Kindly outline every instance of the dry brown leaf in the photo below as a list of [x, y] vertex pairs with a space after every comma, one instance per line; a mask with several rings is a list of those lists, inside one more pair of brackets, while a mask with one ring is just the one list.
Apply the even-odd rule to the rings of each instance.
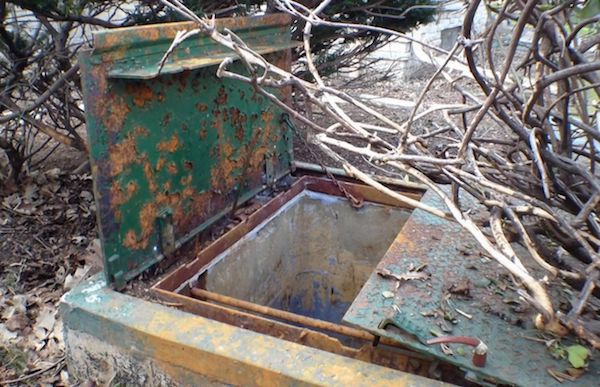
[[27, 310], [27, 297], [23, 295], [15, 295], [12, 299], [7, 302], [10, 306], [4, 308], [0, 317], [5, 320], [7, 320], [16, 314], [25, 314]]
[[55, 323], [55, 319], [57, 311], [56, 307], [52, 306], [44, 306], [40, 311], [37, 316], [33, 331], [35, 335], [38, 339], [43, 340], [47, 339], [51, 332], [53, 331]]
[[60, 168], [54, 168], [47, 170], [45, 173], [47, 177], [54, 179], [58, 178], [63, 172]]
[[83, 256], [86, 266], [90, 266], [90, 275], [98, 272], [102, 270], [103, 266], [103, 260], [101, 250], [100, 240], [98, 238], [94, 238], [89, 244], [84, 255]]
[[450, 293], [462, 295], [467, 296], [470, 294], [473, 286], [471, 282], [468, 278], [464, 278], [453, 284], [447, 289]]
[[585, 373], [585, 369], [581, 368], [579, 369], [571, 367], [565, 370], [565, 373], [574, 378], [578, 378], [584, 374]]
[[26, 202], [33, 203], [37, 197], [37, 196], [39, 189], [37, 185], [32, 183], [28, 183], [25, 187], [23, 194], [23, 198]]
[[79, 284], [85, 277], [86, 279], [92, 268], [91, 266], [85, 265], [85, 266], [77, 268], [74, 274], [68, 274], [65, 278], [63, 286], [65, 290], [69, 290], [73, 288]]
[[0, 324], [0, 343], [7, 344], [18, 340], [18, 336], [17, 332], [10, 331], [5, 325], [6, 324]]
[[376, 273], [384, 278], [392, 278], [398, 281], [419, 280], [425, 280], [430, 278], [430, 274], [421, 272], [409, 272], [399, 275], [392, 272], [388, 269], [383, 268]]
[[17, 313], [10, 317], [4, 324], [8, 330], [13, 332], [17, 332], [25, 330], [25, 328], [29, 326], [30, 321], [26, 315], [22, 313]]
[[89, 202], [92, 202], [94, 199], [93, 194], [90, 192], [85, 190], [81, 192], [79, 196], [83, 199]]
[[17, 207], [22, 203], [22, 199], [18, 193], [14, 193], [14, 194], [4, 197], [2, 203], [5, 207], [13, 209]]
[[447, 344], [440, 344], [440, 347], [443, 353], [448, 356], [453, 356], [454, 354], [453, 352]]

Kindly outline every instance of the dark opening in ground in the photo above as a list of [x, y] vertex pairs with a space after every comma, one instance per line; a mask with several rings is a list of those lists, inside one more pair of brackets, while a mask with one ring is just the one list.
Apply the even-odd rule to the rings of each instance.
[[308, 191], [304, 191], [277, 211], [273, 216], [246, 235], [214, 260], [204, 273], [203, 280], [206, 290], [239, 299], [331, 322], [338, 323], [410, 215], [410, 210], [386, 206], [367, 202], [358, 210], [350, 206], [346, 199]]

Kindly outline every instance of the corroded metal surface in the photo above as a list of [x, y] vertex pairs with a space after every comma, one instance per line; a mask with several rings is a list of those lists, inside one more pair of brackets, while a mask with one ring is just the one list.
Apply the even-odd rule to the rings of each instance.
[[[441, 386], [441, 383], [418, 376], [331, 353], [195, 315], [161, 305], [134, 298], [107, 288], [101, 275], [85, 281], [65, 296], [61, 301], [62, 320], [66, 333], [68, 363], [72, 364], [70, 346], [74, 336], [87, 335], [111, 346], [116, 346], [133, 359], [142, 360], [151, 358], [155, 364], [162, 364], [160, 368], [142, 368], [138, 370], [139, 378], [148, 384], [160, 380], [165, 376], [181, 385], [203, 385], [198, 375], [216, 382], [237, 386]], [[90, 359], [85, 365], [109, 373], [114, 371], [106, 367], [112, 363], [114, 354], [91, 346], [84, 348]], [[70, 369], [76, 375], [82, 370]]]
[[[190, 262], [179, 266], [155, 284], [152, 288], [174, 291], [190, 280], [217, 256], [222, 253], [254, 228], [271, 216], [284, 205], [305, 190], [339, 196], [343, 196], [339, 189], [328, 179], [312, 176], [301, 176], [286, 190], [278, 194], [249, 216], [245, 221], [240, 223], [197, 254], [196, 258]], [[367, 201], [396, 207], [407, 208], [404, 204], [391, 198], [368, 186], [347, 181], [339, 181], [348, 192]], [[418, 191], [405, 191], [404, 194], [417, 200], [421, 197], [422, 193]]]
[[[178, 31], [191, 30], [197, 27], [191, 22], [180, 22], [100, 31], [94, 34], [94, 50], [103, 60], [112, 63], [108, 73], [110, 78], [135, 79], [151, 79], [157, 76], [158, 69], [157, 65], [170, 46]], [[280, 51], [297, 45], [290, 40], [289, 29], [291, 18], [285, 14], [271, 14], [260, 17], [232, 18], [217, 19], [217, 30], [227, 29], [233, 31], [243, 39], [245, 43], [258, 53], [265, 54]], [[188, 38], [175, 49], [161, 70], [161, 74], [170, 74], [219, 64], [224, 58], [235, 55], [229, 49], [216, 43], [207, 36], [201, 34], [194, 37]]]
[[[537, 341], [538, 333], [532, 325], [533, 310], [521, 302], [510, 279], [504, 270], [492, 260], [479, 253], [476, 242], [456, 223], [441, 220], [421, 210], [415, 210], [345, 315], [343, 321], [379, 336], [394, 340], [424, 354], [431, 355], [470, 371], [482, 382], [505, 383], [518, 385], [539, 386], [555, 385], [556, 381], [546, 372], [549, 367], [562, 372], [569, 367], [568, 361], [554, 359], [543, 342]], [[471, 347], [453, 344], [449, 345], [452, 355], [443, 352], [440, 345], [426, 345], [427, 340], [435, 337], [434, 331], [436, 335], [477, 337], [487, 345], [487, 360], [484, 367], [473, 366]], [[396, 291], [396, 280], [379, 275], [377, 271], [388, 270], [399, 276], [413, 272], [417, 268], [423, 268], [423, 272], [431, 275], [427, 280], [403, 280]], [[587, 371], [573, 384], [582, 385], [594, 385], [599, 371], [597, 362], [592, 361]], [[437, 207], [443, 207], [433, 192], [427, 192], [421, 200]], [[542, 275], [530, 261], [522, 260], [538, 277]]]
[[[155, 290], [158, 297], [167, 302], [179, 305], [181, 309], [191, 313], [266, 335], [297, 343], [329, 352], [406, 372], [423, 376], [427, 376], [431, 365], [430, 359], [414, 358], [415, 354], [405, 350], [394, 343], [386, 343], [377, 347], [372, 346], [373, 336], [364, 331], [356, 330], [357, 334], [349, 336], [354, 340], [353, 346], [344, 345], [338, 338], [328, 335], [326, 330], [318, 330], [313, 327], [305, 325], [298, 326], [297, 321], [291, 321], [284, 318], [274, 319], [269, 316], [263, 317], [244, 308], [232, 308], [226, 304], [212, 303], [160, 290]], [[350, 329], [350, 328], [330, 323], [330, 325], [340, 329]], [[296, 315], [297, 319], [304, 317]]]
[[[178, 30], [193, 28], [191, 23], [172, 24], [105, 31], [95, 35], [95, 50], [81, 55], [88, 132], [98, 214], [107, 278], [118, 287], [168, 254], [221, 216], [237, 203], [241, 203], [259, 192], [264, 186], [289, 173], [291, 160], [291, 135], [286, 127], [280, 124], [281, 111], [255, 92], [251, 86], [237, 81], [216, 78], [214, 62], [206, 62], [206, 58], [223, 58], [224, 52], [206, 37], [193, 38], [177, 50], [160, 76], [152, 73]], [[218, 25], [232, 29], [252, 46], [269, 47], [268, 59], [283, 68], [290, 66], [289, 50], [277, 51], [288, 46], [290, 38], [287, 16], [274, 15], [269, 17], [218, 21]], [[272, 90], [285, 101], [288, 97], [289, 90]]]

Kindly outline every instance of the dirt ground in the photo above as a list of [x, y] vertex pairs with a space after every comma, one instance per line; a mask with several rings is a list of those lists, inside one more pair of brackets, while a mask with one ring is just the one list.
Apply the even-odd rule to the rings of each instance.
[[61, 168], [56, 166], [44, 171], [36, 171], [28, 176], [17, 192], [3, 192], [0, 200], [0, 385], [5, 385], [10, 380], [16, 380], [30, 372], [45, 371], [38, 376], [20, 382], [25, 384], [66, 383], [66, 375], [62, 370], [64, 363], [61, 323], [57, 318], [57, 307], [62, 294], [88, 273], [99, 268], [100, 263], [91, 259], [98, 256], [91, 251], [96, 245], [95, 209], [90, 172], [71, 174], [67, 166]]
[[[86, 155], [64, 149], [60, 150], [39, 170], [29, 173], [18, 188], [3, 186], [0, 190], [0, 384], [51, 385], [66, 385], [70, 384], [64, 361], [64, 350], [61, 323], [56, 312], [60, 297], [80, 281], [101, 269], [101, 265], [91, 175], [88, 167], [80, 167], [86, 160]], [[367, 76], [352, 80], [334, 77], [329, 80], [333, 85], [344, 85], [344, 90], [353, 95], [369, 94], [414, 101], [431, 75], [430, 71], [422, 71], [410, 79], [400, 80], [394, 76], [390, 79], [377, 79]], [[295, 159], [317, 163], [321, 160], [324, 164], [335, 165], [318, 150], [309, 150], [301, 138], [307, 135], [301, 127], [294, 146]], [[426, 101], [438, 103], [457, 103], [459, 97], [444, 81], [438, 81]], [[375, 104], [377, 108], [398, 122], [407, 118], [411, 110]], [[351, 162], [373, 172], [383, 174], [380, 170], [359, 157], [347, 155]], [[418, 130], [434, 130], [437, 124], [429, 120], [422, 120], [413, 125]], [[364, 117], [362, 112], [350, 108], [350, 115], [358, 120]]]

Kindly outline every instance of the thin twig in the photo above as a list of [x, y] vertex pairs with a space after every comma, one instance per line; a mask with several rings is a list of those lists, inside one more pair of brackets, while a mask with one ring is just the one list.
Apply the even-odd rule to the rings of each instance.
[[8, 385], [13, 384], [20, 383], [40, 375], [49, 371], [55, 368], [60, 365], [61, 369], [64, 364], [65, 360], [65, 355], [58, 360], [53, 363], [47, 367], [22, 376], [18, 378], [0, 381], [0, 385]]

